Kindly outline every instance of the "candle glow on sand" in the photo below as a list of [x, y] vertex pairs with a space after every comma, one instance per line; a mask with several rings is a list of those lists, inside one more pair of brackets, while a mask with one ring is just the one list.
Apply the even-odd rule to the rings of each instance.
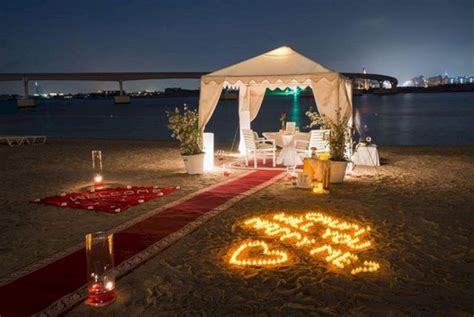
[[[288, 261], [288, 255], [286, 252], [279, 250], [270, 250], [267, 244], [263, 241], [256, 241], [244, 242], [234, 251], [229, 261], [229, 263], [239, 266], [270, 266], [279, 264], [284, 263]], [[257, 257], [252, 257], [249, 251], [254, 248], [258, 248], [263, 249], [262, 255]], [[245, 253], [246, 257], [241, 255]]]
[[[244, 221], [243, 226], [264, 234], [266, 238], [275, 238], [274, 241], [296, 249], [302, 249], [315, 258], [323, 260], [329, 264], [329, 268], [335, 271], [340, 271], [344, 269], [351, 269], [350, 273], [354, 275], [361, 273], [372, 273], [380, 270], [380, 264], [371, 260], [366, 260], [360, 264], [358, 254], [372, 247], [373, 243], [368, 236], [371, 230], [369, 226], [362, 226], [355, 223], [346, 221], [317, 212], [308, 212], [291, 215], [281, 212], [272, 214], [253, 217]], [[270, 251], [268, 245], [262, 241], [252, 241], [241, 244], [232, 254], [229, 263], [240, 266], [259, 266], [263, 267], [285, 263], [288, 259], [288, 254], [282, 251]], [[251, 257], [243, 251], [257, 246], [264, 249], [261, 257]], [[280, 258], [269, 258], [269, 254]]]

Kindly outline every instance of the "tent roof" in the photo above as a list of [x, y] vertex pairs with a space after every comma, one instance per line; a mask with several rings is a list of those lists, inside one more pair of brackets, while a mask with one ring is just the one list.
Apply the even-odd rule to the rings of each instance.
[[327, 68], [288, 47], [284, 46], [201, 77], [201, 87], [199, 103], [199, 126], [204, 129], [215, 109], [219, 100], [223, 87], [239, 87], [239, 114], [248, 112], [250, 122], [259, 111], [266, 89], [271, 89], [293, 87], [311, 87], [314, 95], [319, 112], [333, 119], [337, 113], [336, 108], [341, 108], [342, 115], [349, 118], [352, 111], [352, 83], [342, 75]]
[[205, 82], [215, 81], [220, 82], [226, 80], [232, 82], [240, 79], [246, 82], [254, 78], [256, 82], [266, 79], [272, 82], [277, 78], [280, 80], [287, 81], [289, 77], [293, 79], [308, 78], [315, 76], [333, 77], [338, 77], [339, 74], [293, 50], [291, 47], [283, 46], [273, 50], [228, 67], [219, 70], [202, 77]]

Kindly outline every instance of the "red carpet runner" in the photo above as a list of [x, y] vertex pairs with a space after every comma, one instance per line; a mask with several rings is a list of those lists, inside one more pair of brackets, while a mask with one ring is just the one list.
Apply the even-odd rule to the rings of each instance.
[[120, 213], [134, 206], [147, 201], [159, 198], [174, 192], [178, 188], [170, 187], [165, 188], [153, 187], [144, 187], [128, 186], [125, 188], [107, 188], [90, 191], [70, 193], [65, 193], [58, 196], [53, 196], [33, 201], [33, 203], [52, 205], [59, 207], [77, 208], [110, 213]]
[[[214, 216], [246, 197], [276, 181], [281, 175], [281, 171], [258, 170], [244, 175], [235, 179], [228, 180], [173, 203], [159, 210], [150, 212], [146, 217], [125, 224], [113, 230], [114, 234], [114, 243], [115, 259], [118, 275], [123, 275], [158, 253], [175, 241], [189, 233]], [[82, 247], [74, 251], [20, 277], [0, 287], [0, 316], [25, 316], [43, 311], [47, 315], [55, 315], [63, 312], [84, 298], [86, 279], [86, 265], [85, 252]]]

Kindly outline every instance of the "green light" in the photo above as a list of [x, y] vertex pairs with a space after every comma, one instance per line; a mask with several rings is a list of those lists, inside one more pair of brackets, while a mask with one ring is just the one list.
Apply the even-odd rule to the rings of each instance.
[[300, 92], [300, 89], [297, 87], [293, 88], [289, 88], [285, 89], [285, 95], [289, 95], [298, 96]]

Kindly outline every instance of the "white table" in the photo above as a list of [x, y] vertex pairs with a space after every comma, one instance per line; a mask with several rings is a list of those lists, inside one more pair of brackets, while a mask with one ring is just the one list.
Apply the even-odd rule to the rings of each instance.
[[302, 165], [303, 163], [301, 159], [298, 155], [295, 146], [295, 135], [290, 134], [286, 135], [281, 135], [283, 147], [276, 161], [278, 165], [282, 164], [282, 165], [294, 167], [295, 166]]
[[368, 144], [359, 143], [357, 146], [352, 158], [352, 162], [356, 165], [373, 166], [380, 166], [380, 162], [378, 150], [375, 144], [366, 145]]
[[[281, 137], [287, 134], [283, 132], [262, 132], [263, 136], [268, 139], [272, 139], [275, 140], [275, 145], [281, 148], [283, 148], [284, 147], [283, 142], [283, 138]], [[293, 134], [295, 140], [302, 140], [309, 141], [310, 135], [309, 133], [301, 132], [295, 132], [294, 136]]]

